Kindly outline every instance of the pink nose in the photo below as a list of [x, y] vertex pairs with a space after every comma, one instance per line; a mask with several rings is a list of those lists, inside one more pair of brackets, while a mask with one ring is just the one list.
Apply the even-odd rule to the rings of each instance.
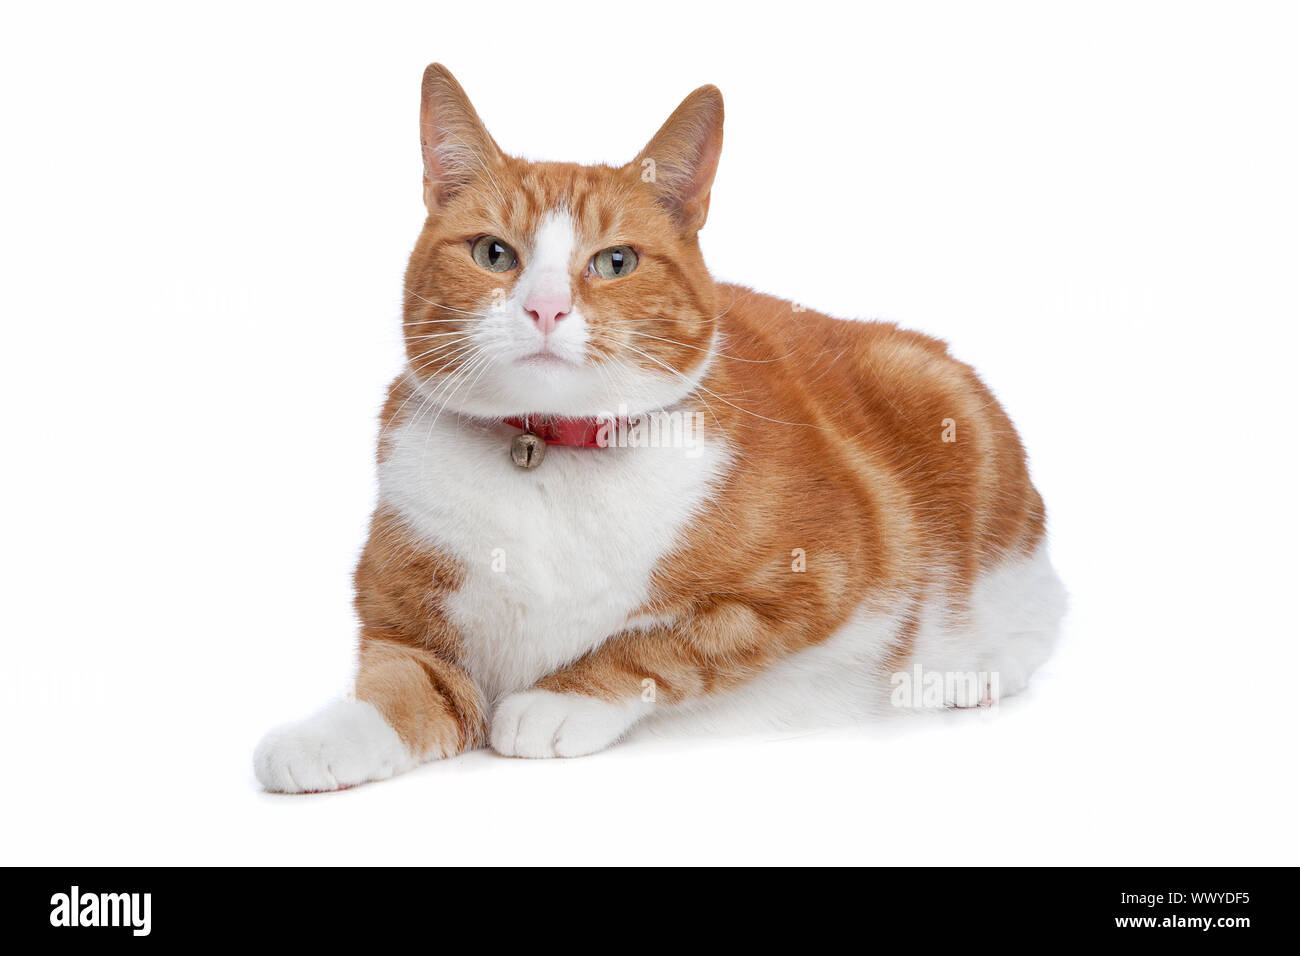
[[538, 325], [543, 334], [547, 334], [554, 330], [558, 322], [568, 314], [572, 307], [571, 298], [568, 293], [546, 292], [537, 291], [529, 295], [524, 307]]

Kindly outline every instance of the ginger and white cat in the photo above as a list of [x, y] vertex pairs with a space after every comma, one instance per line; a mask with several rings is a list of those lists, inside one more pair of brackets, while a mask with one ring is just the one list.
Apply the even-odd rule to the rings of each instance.
[[378, 444], [379, 501], [355, 580], [361, 631], [355, 696], [268, 734], [254, 755], [257, 778], [271, 791], [324, 791], [376, 779], [486, 744], [507, 757], [577, 756], [607, 748], [640, 722], [689, 721], [698, 726], [819, 725], [887, 710], [901, 674], [979, 674], [979, 688], [949, 682], [940, 703], [959, 707], [1020, 690], [1050, 651], [1063, 610], [1063, 592], [1044, 551], [1044, 513], [1015, 430], [992, 394], [940, 341], [887, 324], [837, 320], [710, 277], [697, 246], [722, 145], [723, 105], [714, 86], [692, 92], [633, 162], [621, 167], [526, 162], [502, 153], [450, 72], [436, 64], [424, 72], [421, 115], [426, 221], [406, 272], [406, 367], [389, 391]]

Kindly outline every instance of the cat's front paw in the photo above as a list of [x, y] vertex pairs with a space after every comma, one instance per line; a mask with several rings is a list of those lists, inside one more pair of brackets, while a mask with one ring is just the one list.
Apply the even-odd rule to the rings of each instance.
[[493, 749], [505, 756], [537, 758], [580, 756], [602, 750], [617, 741], [652, 706], [639, 700], [613, 702], [583, 695], [557, 693], [544, 690], [531, 690], [507, 696], [499, 703], [493, 716], [490, 738]]
[[384, 779], [409, 769], [416, 763], [405, 744], [373, 705], [362, 701], [346, 700], [333, 703], [307, 719], [274, 729], [263, 738], [254, 753], [254, 768], [257, 779], [268, 791], [297, 793], [336, 790], [368, 781]]

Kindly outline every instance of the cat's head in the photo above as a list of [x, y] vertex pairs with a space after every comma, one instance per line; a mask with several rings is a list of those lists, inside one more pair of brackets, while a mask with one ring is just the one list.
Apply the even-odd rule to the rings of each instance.
[[620, 167], [525, 161], [502, 153], [456, 80], [443, 66], [434, 63], [424, 72], [420, 123], [427, 219], [406, 271], [404, 328], [409, 366], [429, 400], [452, 411], [488, 418], [532, 413], [583, 416], [654, 410], [684, 398], [698, 382], [709, 359], [717, 316], [714, 288], [698, 247], [697, 233], [704, 223], [722, 140], [723, 108], [720, 91], [708, 85], [690, 94], [636, 158]]

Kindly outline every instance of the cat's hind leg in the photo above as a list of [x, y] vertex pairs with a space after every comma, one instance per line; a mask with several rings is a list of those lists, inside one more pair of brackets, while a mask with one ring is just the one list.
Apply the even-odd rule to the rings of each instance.
[[943, 674], [946, 707], [988, 706], [1025, 689], [1034, 673], [1046, 661], [1055, 646], [1066, 607], [1066, 592], [1048, 557], [1044, 543], [1030, 555], [1011, 559], [984, 574], [972, 590], [968, 619], [955, 628], [930, 623], [920, 629], [911, 659], [926, 673]]

